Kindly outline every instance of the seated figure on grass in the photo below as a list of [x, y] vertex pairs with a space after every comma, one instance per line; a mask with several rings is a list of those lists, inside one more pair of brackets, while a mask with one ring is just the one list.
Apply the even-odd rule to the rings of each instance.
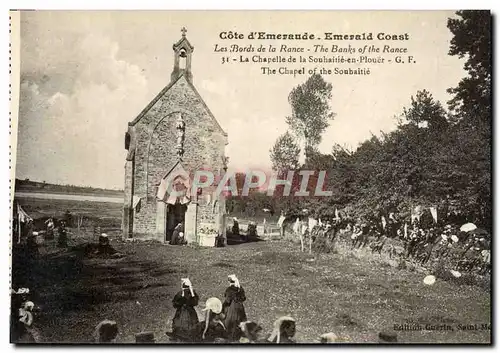
[[253, 221], [249, 223], [247, 230], [247, 236], [252, 238], [256, 238], [257, 236], [257, 227], [255, 223]]
[[203, 310], [205, 313], [205, 322], [200, 322], [201, 339], [204, 342], [212, 342], [216, 343], [221, 342], [225, 342], [227, 338], [227, 332], [224, 324], [222, 321], [224, 318], [224, 314], [222, 314], [222, 302], [218, 298], [212, 297], [207, 300], [205, 307]]
[[170, 242], [171, 245], [186, 245], [187, 243], [186, 238], [185, 240], [184, 226], [183, 222], [180, 222], [175, 228], [172, 235]]
[[95, 343], [114, 343], [118, 334], [118, 327], [116, 321], [106, 320], [102, 320], [96, 327], [94, 333], [94, 339]]
[[241, 330], [244, 336], [240, 338], [240, 343], [269, 343], [265, 337], [261, 326], [254, 322], [250, 321], [246, 321], [239, 324]]
[[233, 218], [232, 235], [235, 236], [239, 236], [240, 234], [239, 223], [237, 218], [235, 217]]
[[296, 330], [295, 319], [288, 316], [284, 316], [279, 318], [279, 319], [275, 321], [273, 331], [271, 335], [269, 336], [268, 341], [272, 343], [283, 344], [296, 343], [292, 338], [294, 337]]

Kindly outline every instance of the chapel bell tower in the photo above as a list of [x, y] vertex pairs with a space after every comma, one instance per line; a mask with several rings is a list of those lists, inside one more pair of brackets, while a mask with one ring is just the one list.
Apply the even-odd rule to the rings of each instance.
[[182, 38], [178, 42], [173, 45], [174, 55], [174, 68], [171, 75], [171, 81], [173, 82], [179, 78], [183, 73], [187, 80], [192, 83], [191, 61], [192, 55], [194, 48], [189, 42], [186, 37], [187, 30], [184, 26], [181, 30], [182, 34]]

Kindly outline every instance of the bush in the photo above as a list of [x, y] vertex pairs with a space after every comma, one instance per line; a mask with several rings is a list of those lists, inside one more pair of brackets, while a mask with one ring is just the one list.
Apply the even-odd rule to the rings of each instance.
[[474, 273], [466, 272], [464, 273], [462, 272], [460, 277], [453, 276], [449, 269], [446, 268], [444, 261], [439, 261], [436, 265], [434, 269], [433, 273], [435, 277], [442, 280], [451, 282], [459, 285], [478, 286], [485, 289], [490, 289], [490, 280], [488, 276], [480, 276]]
[[400, 259], [399, 257], [399, 261], [397, 267], [398, 270], [403, 270], [407, 269], [407, 266], [406, 259], [401, 257]]
[[448, 269], [447, 270], [443, 260], [439, 260], [436, 264], [433, 270], [433, 272], [434, 276], [438, 279], [443, 279], [441, 280], [447, 281], [451, 280], [455, 278]]
[[312, 245], [312, 249], [317, 252], [324, 253], [331, 253], [335, 254], [338, 253], [337, 248], [336, 250], [335, 242], [331, 242], [331, 241], [323, 237], [318, 237], [320, 238], [316, 238], [316, 239]]

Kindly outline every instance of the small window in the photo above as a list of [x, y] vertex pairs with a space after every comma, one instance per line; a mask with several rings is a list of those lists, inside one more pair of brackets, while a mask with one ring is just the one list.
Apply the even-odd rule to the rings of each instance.
[[129, 133], [127, 132], [126, 131], [125, 138], [125, 149], [128, 150], [130, 146], [131, 137]]
[[181, 49], [179, 56], [180, 56], [179, 65], [180, 63], [180, 69], [185, 69], [186, 67], [186, 62], [187, 54], [185, 49]]

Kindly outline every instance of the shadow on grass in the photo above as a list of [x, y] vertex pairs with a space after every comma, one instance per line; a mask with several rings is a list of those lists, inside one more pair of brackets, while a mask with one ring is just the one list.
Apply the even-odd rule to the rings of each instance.
[[348, 328], [351, 327], [358, 328], [362, 328], [363, 326], [357, 319], [353, 318], [351, 314], [345, 312], [341, 312], [336, 315], [337, 326], [338, 325], [343, 326]]
[[120, 303], [138, 299], [139, 291], [149, 288], [169, 286], [165, 281], [156, 284], [156, 278], [176, 272], [175, 270], [162, 268], [156, 263], [148, 260], [140, 261], [121, 261], [116, 259], [88, 258], [84, 247], [79, 246], [50, 254], [40, 254], [34, 259], [30, 259], [20, 252], [17, 256], [16, 269], [13, 273], [17, 283], [25, 283], [36, 296], [32, 299], [44, 309], [39, 321], [43, 327], [45, 319], [49, 323], [55, 315], [59, 316], [72, 312], [82, 312], [94, 310], [96, 306], [107, 303]]
[[234, 266], [232, 264], [222, 261], [214, 263], [210, 266], [225, 268], [233, 268]]
[[244, 240], [240, 237], [227, 236], [227, 245], [230, 246], [239, 245], [244, 244], [257, 242], [261, 242], [265, 241], [264, 239], [257, 237], [248, 237], [247, 240]]

